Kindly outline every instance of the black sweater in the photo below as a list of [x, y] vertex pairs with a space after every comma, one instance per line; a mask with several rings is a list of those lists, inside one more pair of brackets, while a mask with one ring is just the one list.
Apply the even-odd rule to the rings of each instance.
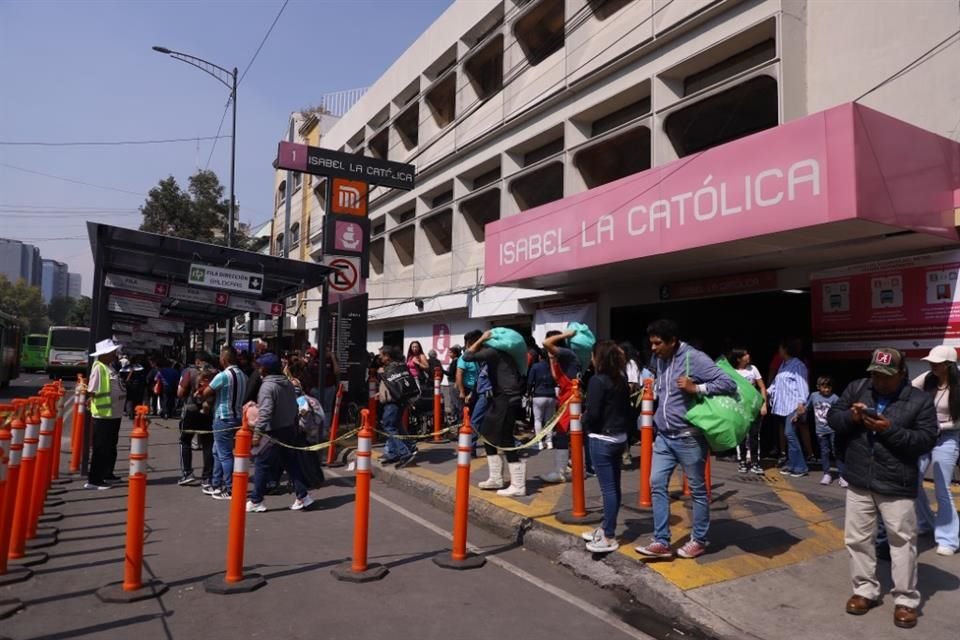
[[586, 432], [613, 436], [630, 432], [632, 427], [631, 422], [633, 418], [629, 395], [629, 388], [625, 379], [621, 380], [620, 384], [616, 384], [607, 374], [601, 373], [592, 376], [588, 384], [586, 410], [582, 419], [583, 427]]

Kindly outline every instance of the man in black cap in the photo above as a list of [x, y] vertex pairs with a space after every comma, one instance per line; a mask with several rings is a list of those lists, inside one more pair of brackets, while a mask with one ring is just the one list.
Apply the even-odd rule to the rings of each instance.
[[871, 377], [852, 382], [830, 410], [828, 420], [844, 450], [846, 467], [843, 476], [848, 483], [844, 536], [849, 555], [853, 594], [846, 603], [846, 612], [861, 616], [880, 604], [880, 583], [877, 577], [875, 541], [879, 519], [884, 524], [889, 539], [895, 610], [894, 623], [898, 628], [916, 627], [920, 594], [917, 587], [917, 521], [914, 506], [919, 484], [918, 458], [933, 449], [938, 433], [937, 415], [930, 395], [912, 387], [907, 376], [904, 355], [896, 349], [880, 348], [873, 352], [867, 371]]

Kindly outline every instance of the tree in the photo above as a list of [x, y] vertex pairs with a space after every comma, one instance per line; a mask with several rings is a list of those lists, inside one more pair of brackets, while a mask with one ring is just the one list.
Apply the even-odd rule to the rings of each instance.
[[[173, 175], [161, 181], [149, 193], [145, 203], [140, 209], [144, 219], [139, 230], [225, 246], [229, 215], [229, 200], [224, 199], [224, 188], [214, 172], [202, 169], [189, 178], [189, 184], [186, 191], [182, 190]], [[234, 237], [234, 246], [238, 248], [249, 248], [250, 242], [248, 226], [235, 222]]]
[[71, 326], [90, 327], [92, 314], [92, 301], [90, 297], [86, 296], [81, 296], [77, 301], [76, 299], [67, 317], [67, 324]]
[[46, 306], [43, 301], [40, 289], [29, 285], [22, 278], [15, 284], [10, 283], [6, 276], [0, 274], [0, 310], [16, 317], [27, 327], [30, 332], [45, 332], [49, 326]]
[[75, 299], [68, 297], [56, 297], [51, 299], [47, 312], [48, 317], [52, 325], [57, 326], [66, 325], [68, 322], [68, 318], [75, 304]]

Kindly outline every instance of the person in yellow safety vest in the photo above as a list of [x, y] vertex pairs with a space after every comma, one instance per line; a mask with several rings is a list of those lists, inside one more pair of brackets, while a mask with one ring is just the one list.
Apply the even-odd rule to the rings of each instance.
[[85, 489], [105, 490], [111, 488], [111, 482], [119, 481], [118, 477], [114, 475], [120, 426], [126, 397], [125, 388], [116, 369], [112, 365], [121, 346], [110, 339], [97, 342], [95, 351], [89, 355], [96, 358], [92, 366], [87, 387], [87, 397], [90, 402], [90, 412], [92, 420], [92, 454]]

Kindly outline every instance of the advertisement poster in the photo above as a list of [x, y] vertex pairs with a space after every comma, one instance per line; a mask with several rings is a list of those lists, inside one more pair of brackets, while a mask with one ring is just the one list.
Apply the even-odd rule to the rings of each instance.
[[859, 356], [879, 346], [888, 346], [907, 351], [911, 356], [923, 356], [931, 347], [941, 344], [960, 346], [960, 293], [957, 286], [960, 269], [960, 250], [855, 265], [812, 274], [811, 282], [812, 325], [815, 351], [824, 356]]

